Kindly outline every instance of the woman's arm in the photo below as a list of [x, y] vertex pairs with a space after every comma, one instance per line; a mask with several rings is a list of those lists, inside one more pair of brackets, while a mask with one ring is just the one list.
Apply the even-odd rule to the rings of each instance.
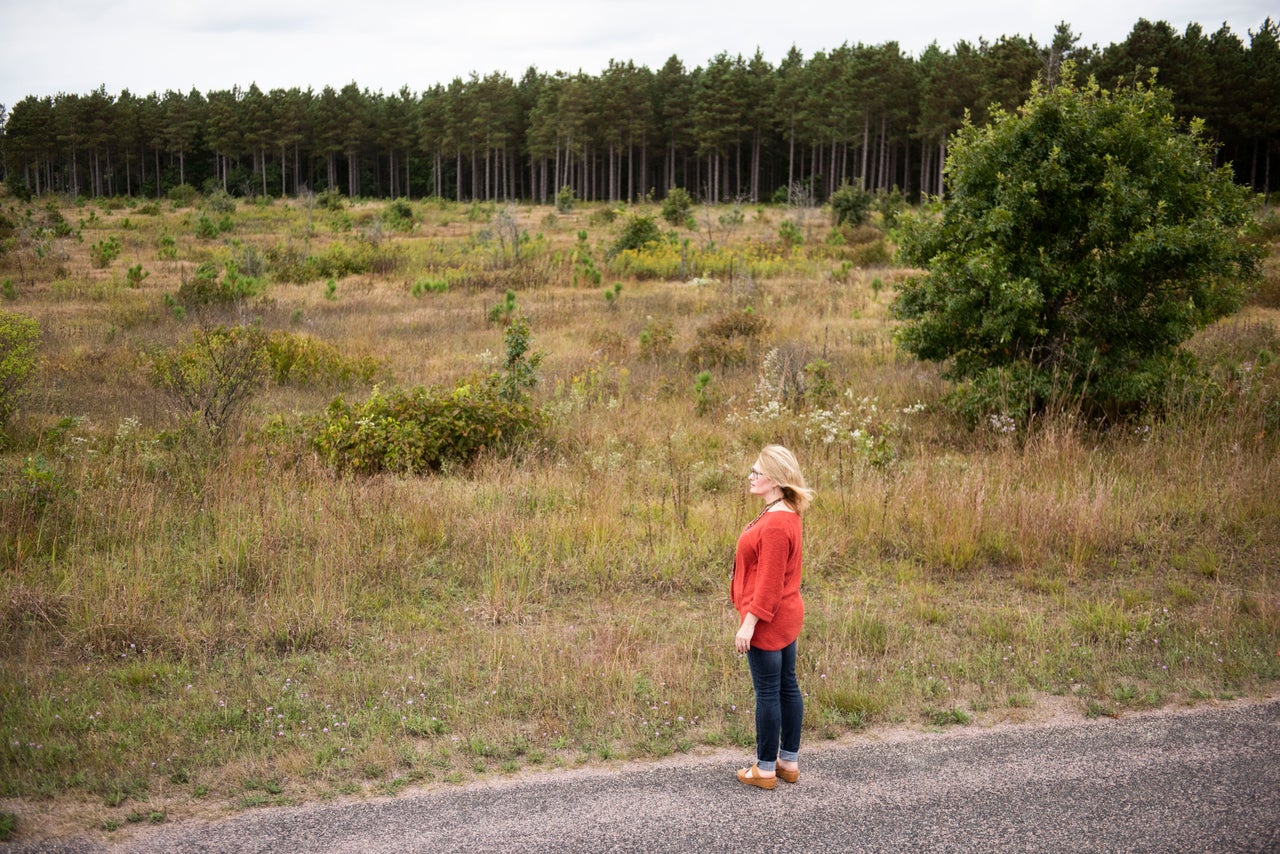
[[787, 573], [787, 567], [792, 547], [792, 540], [787, 530], [772, 527], [761, 532], [758, 548], [756, 568], [750, 579], [751, 587], [742, 609], [748, 611], [766, 623], [773, 619], [784, 595]]

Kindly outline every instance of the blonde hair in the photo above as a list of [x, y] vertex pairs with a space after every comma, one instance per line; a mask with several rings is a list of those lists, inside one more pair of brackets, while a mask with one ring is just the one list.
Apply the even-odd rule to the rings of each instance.
[[766, 445], [760, 452], [758, 462], [759, 470], [782, 491], [785, 503], [797, 513], [803, 513], [809, 506], [816, 492], [808, 487], [794, 455], [791, 451], [780, 445]]

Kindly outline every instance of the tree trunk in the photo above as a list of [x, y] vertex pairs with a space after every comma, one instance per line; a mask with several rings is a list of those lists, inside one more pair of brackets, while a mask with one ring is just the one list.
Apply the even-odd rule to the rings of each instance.
[[795, 128], [793, 119], [790, 126], [789, 134], [788, 169], [788, 178], [787, 182], [788, 194], [788, 202], [792, 202], [791, 195], [795, 180]]
[[869, 126], [869, 113], [864, 113], [864, 122], [861, 163], [861, 187], [864, 191], [868, 189], [868, 161], [870, 145]]
[[937, 179], [938, 197], [943, 198], [945, 194], [945, 171], [946, 149], [946, 144], [945, 139], [938, 143], [937, 158]]
[[558, 138], [555, 149], [553, 184], [550, 190], [553, 198], [557, 196], [561, 187], [563, 186], [562, 179], [563, 175], [561, 161], [561, 148]]
[[921, 157], [919, 174], [920, 192], [920, 201], [923, 201], [924, 195], [930, 192], [928, 184], [929, 166], [929, 147], [927, 141], [921, 140]]
[[1265, 146], [1264, 167], [1263, 187], [1264, 203], [1270, 205], [1270, 172], [1272, 156], [1272, 141], [1268, 139]]
[[735, 144], [734, 155], [734, 186], [731, 198], [735, 199], [741, 199], [749, 196], [749, 190], [743, 190], [750, 178], [744, 177], [744, 170], [749, 172], [749, 168], [746, 164], [747, 157], [744, 153], [744, 147], [740, 141]]
[[889, 155], [887, 141], [887, 116], [882, 113], [880, 133], [879, 137], [880, 157], [880, 167], [878, 171], [878, 177], [876, 189], [888, 187], [889, 163]]
[[757, 127], [753, 136], [751, 158], [750, 196], [752, 203], [758, 203], [760, 199], [760, 186], [761, 152], [762, 143], [760, 131]]
[[820, 142], [815, 140], [810, 153], [810, 158], [811, 166], [810, 171], [811, 185], [811, 194], [815, 201], [819, 198], [819, 194], [823, 188], [819, 183], [819, 178], [821, 174], [821, 155], [823, 147]]

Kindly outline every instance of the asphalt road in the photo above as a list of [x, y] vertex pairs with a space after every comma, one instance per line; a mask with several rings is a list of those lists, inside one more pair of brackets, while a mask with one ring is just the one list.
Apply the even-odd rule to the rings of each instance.
[[870, 734], [840, 746], [820, 745], [802, 754], [801, 782], [767, 792], [736, 783], [737, 755], [686, 757], [616, 770], [550, 772], [466, 787], [423, 790], [388, 799], [252, 811], [224, 820], [179, 823], [144, 829], [109, 844], [84, 839], [0, 845], [0, 852], [437, 852], [555, 851], [562, 852], [901, 852], [1280, 852], [1280, 699], [1103, 720], [916, 733]]

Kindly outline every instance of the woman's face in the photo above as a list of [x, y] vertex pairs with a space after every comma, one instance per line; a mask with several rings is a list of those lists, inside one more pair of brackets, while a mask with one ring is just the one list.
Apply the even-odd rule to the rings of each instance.
[[749, 490], [750, 494], [762, 497], [766, 496], [773, 492], [775, 488], [774, 482], [761, 472], [761, 461], [757, 459], [751, 469], [749, 476]]

